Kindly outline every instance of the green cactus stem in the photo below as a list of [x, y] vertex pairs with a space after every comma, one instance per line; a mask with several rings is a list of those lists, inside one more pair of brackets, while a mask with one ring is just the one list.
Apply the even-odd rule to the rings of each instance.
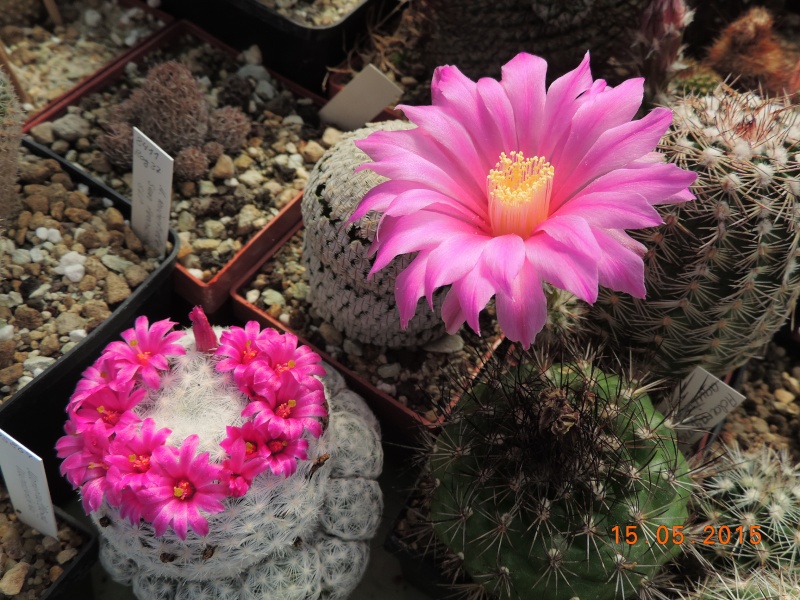
[[485, 375], [449, 418], [430, 456], [430, 470], [437, 483], [432, 496], [431, 518], [436, 535], [451, 553], [462, 559], [465, 571], [483, 592], [500, 599], [609, 600], [629, 597], [641, 582], [680, 550], [679, 535], [688, 515], [687, 500], [692, 486], [687, 463], [679, 451], [668, 421], [656, 411], [646, 393], [620, 376], [603, 373], [586, 360], [571, 364], [548, 364], [545, 358], [528, 357], [517, 365]]

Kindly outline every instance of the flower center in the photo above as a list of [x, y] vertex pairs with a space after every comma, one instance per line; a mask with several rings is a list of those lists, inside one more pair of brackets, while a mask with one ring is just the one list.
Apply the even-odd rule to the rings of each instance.
[[109, 410], [105, 409], [103, 405], [97, 407], [97, 411], [101, 416], [102, 421], [107, 424], [112, 426], [116, 425], [119, 421], [121, 416], [121, 412], [114, 410]]
[[195, 488], [191, 482], [185, 479], [181, 479], [174, 487], [173, 490], [175, 498], [184, 501], [189, 500], [193, 496], [195, 492]]
[[256, 451], [257, 447], [257, 445], [251, 442], [248, 441], [245, 443], [246, 455], [251, 455]]
[[148, 471], [150, 467], [150, 457], [142, 455], [131, 454], [128, 458], [131, 463], [132, 468], [139, 473], [143, 473]]
[[280, 375], [282, 373], [288, 371], [296, 366], [296, 362], [294, 360], [290, 360], [284, 363], [277, 365], [274, 369], [276, 373]]
[[258, 353], [258, 349], [251, 349], [251, 340], [247, 340], [245, 343], [245, 346], [242, 353], [242, 364], [248, 364], [252, 359], [256, 357]]
[[288, 441], [278, 440], [272, 440], [266, 444], [272, 454], [278, 453], [282, 450], [288, 445]]
[[490, 171], [487, 180], [489, 214], [493, 235], [498, 236], [509, 234], [516, 234], [524, 238], [529, 238], [535, 228], [548, 217], [554, 169], [543, 157], [524, 158], [523, 152], [511, 151], [510, 156], [502, 152], [495, 168]]
[[153, 353], [145, 351], [137, 354], [137, 358], [141, 361], [147, 364], [152, 354]]
[[297, 405], [296, 400], [291, 399], [287, 402], [280, 405], [276, 408], [275, 412], [276, 416], [283, 418], [288, 418], [291, 414], [291, 410]]

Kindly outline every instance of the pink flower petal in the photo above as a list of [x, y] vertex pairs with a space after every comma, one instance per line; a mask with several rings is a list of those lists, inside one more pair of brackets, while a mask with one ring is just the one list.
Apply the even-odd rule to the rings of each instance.
[[431, 250], [427, 259], [427, 268], [424, 273], [424, 294], [431, 302], [433, 293], [436, 288], [453, 283], [475, 267], [491, 237], [487, 236], [478, 236], [472, 233], [448, 236], [435, 248]]
[[402, 328], [406, 328], [415, 314], [419, 299], [425, 295], [424, 288], [424, 280], [429, 259], [430, 252], [426, 250], [420, 252], [406, 269], [399, 274], [396, 280], [396, 300]]
[[642, 258], [645, 248], [630, 238], [624, 231], [604, 230], [597, 228], [593, 228], [595, 238], [601, 250], [597, 264], [600, 284], [611, 289], [628, 293], [637, 298], [644, 298], [646, 294], [644, 279], [644, 267]]
[[[459, 303], [465, 315], [467, 324], [476, 332], [480, 334], [479, 315], [496, 291], [493, 279], [486, 269], [482, 261], [462, 278], [453, 283], [452, 287], [458, 297]], [[452, 330], [450, 324], [445, 321], [448, 331]]]
[[528, 157], [534, 157], [538, 148], [546, 95], [545, 79], [547, 67], [547, 62], [537, 56], [521, 53], [503, 66], [501, 83], [512, 105], [516, 122], [517, 138], [514, 148], [522, 152]]
[[390, 263], [397, 255], [426, 249], [436, 245], [445, 236], [457, 233], [471, 233], [476, 232], [475, 227], [449, 215], [421, 211], [403, 218], [383, 218], [381, 225], [381, 229], [372, 248], [376, 248], [377, 256], [370, 273], [375, 273]]
[[551, 210], [556, 209], [569, 198], [594, 179], [619, 168], [623, 168], [632, 161], [648, 153], [654, 148], [669, 126], [672, 119], [672, 112], [663, 108], [656, 108], [640, 120], [626, 123], [604, 132], [582, 159], [580, 166], [568, 173], [561, 174], [556, 168], [553, 185], [553, 195], [551, 199]]
[[526, 250], [526, 259], [535, 270], [539, 278], [561, 289], [568, 291], [586, 302], [592, 303], [596, 300], [598, 292], [598, 274], [596, 262], [587, 260], [581, 255], [576, 253], [569, 247], [551, 238], [546, 234], [531, 237], [525, 242]]
[[553, 216], [564, 216], [571, 215], [582, 218], [591, 226], [615, 229], [637, 229], [661, 225], [663, 221], [660, 214], [647, 200], [645, 196], [632, 192], [623, 193], [613, 192], [597, 192], [582, 195], [578, 198], [572, 199], [561, 207]]
[[553, 155], [555, 149], [562, 145], [571, 128], [571, 120], [580, 103], [577, 99], [585, 91], [591, 87], [592, 83], [589, 60], [588, 51], [578, 67], [555, 80], [548, 89], [543, 114], [540, 123], [539, 143], [535, 150], [535, 155], [547, 157]]
[[496, 302], [498, 323], [509, 341], [521, 343], [523, 347], [530, 347], [536, 335], [544, 326], [547, 316], [547, 304], [543, 289], [541, 280], [532, 266], [526, 263], [515, 280], [510, 294], [498, 292]]

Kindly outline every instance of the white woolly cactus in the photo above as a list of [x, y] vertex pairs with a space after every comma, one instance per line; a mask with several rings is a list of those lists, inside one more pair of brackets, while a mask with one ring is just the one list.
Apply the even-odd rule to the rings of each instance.
[[412, 125], [403, 121], [386, 121], [369, 125], [346, 135], [323, 156], [312, 171], [301, 202], [305, 229], [303, 259], [309, 276], [311, 289], [309, 299], [318, 314], [350, 338], [367, 343], [392, 347], [421, 345], [444, 334], [444, 327], [439, 316], [442, 296], [439, 292], [432, 297], [436, 311], [422, 305], [406, 328], [402, 327], [395, 294], [396, 280], [411, 262], [411, 256], [398, 257], [385, 268], [369, 277], [374, 260], [369, 254], [369, 247], [375, 238], [380, 215], [372, 212], [352, 223], [348, 221], [366, 193], [387, 179], [369, 170], [353, 171], [369, 159], [354, 143], [375, 131], [410, 129]]
[[112, 342], [78, 385], [70, 403], [66, 435], [57, 445], [64, 475], [80, 490], [85, 508], [101, 528], [101, 562], [116, 580], [133, 585], [135, 595], [141, 599], [345, 598], [357, 584], [367, 565], [370, 539], [376, 531], [382, 508], [382, 494], [375, 479], [383, 467], [378, 423], [361, 398], [345, 387], [343, 378], [306, 347], [297, 347], [297, 337], [250, 324], [213, 331], [199, 308], [193, 311], [194, 331], [168, 333], [174, 323], [162, 320], [150, 326], [143, 316], [123, 336], [124, 342]]
[[777, 452], [766, 445], [754, 451], [743, 452], [737, 447], [729, 447], [719, 461], [714, 461], [698, 473], [704, 484], [692, 501], [700, 519], [693, 528], [699, 543], [691, 548], [712, 565], [732, 565], [743, 570], [767, 568], [796, 573], [800, 562], [800, 466], [794, 464], [787, 452]]

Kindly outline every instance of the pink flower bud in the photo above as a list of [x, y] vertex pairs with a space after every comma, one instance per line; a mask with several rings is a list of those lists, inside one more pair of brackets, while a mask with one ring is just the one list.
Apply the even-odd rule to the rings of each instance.
[[189, 316], [192, 323], [192, 329], [195, 339], [196, 349], [200, 352], [210, 352], [217, 348], [218, 342], [217, 338], [201, 306], [197, 306], [190, 311]]

